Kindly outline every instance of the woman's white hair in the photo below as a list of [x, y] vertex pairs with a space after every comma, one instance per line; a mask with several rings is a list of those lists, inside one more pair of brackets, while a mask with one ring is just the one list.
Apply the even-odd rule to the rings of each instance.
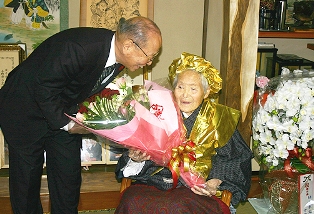
[[[203, 73], [200, 73], [197, 71], [193, 69], [188, 69], [185, 71], [189, 70], [194, 72], [200, 75], [201, 80], [204, 91], [205, 92], [206, 92], [209, 86], [207, 79], [201, 74]], [[172, 87], [174, 88], [172, 89], [175, 89], [177, 85], [178, 79], [178, 75], [181, 73], [177, 73], [173, 81]]]

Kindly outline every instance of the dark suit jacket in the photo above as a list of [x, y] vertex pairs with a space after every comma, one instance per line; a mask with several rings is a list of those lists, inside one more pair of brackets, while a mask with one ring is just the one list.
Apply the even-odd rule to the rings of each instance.
[[[114, 32], [106, 29], [90, 28], [73, 28], [58, 33], [49, 38], [31, 53], [29, 57], [12, 71], [9, 75], [4, 86], [0, 89], [0, 125], [7, 141], [12, 146], [17, 146], [22, 147], [34, 142], [41, 138], [50, 130], [58, 130], [70, 121], [65, 113], [71, 115], [77, 112], [77, 105], [86, 99], [100, 76], [107, 61], [109, 54], [111, 42]], [[109, 80], [110, 83], [117, 74], [117, 71]]]

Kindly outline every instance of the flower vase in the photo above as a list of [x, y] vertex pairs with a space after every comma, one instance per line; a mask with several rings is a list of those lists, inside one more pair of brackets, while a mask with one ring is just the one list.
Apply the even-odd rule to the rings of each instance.
[[284, 170], [275, 170], [269, 171], [266, 166], [261, 166], [260, 172], [259, 177], [260, 175], [260, 183], [265, 201], [265, 203], [269, 205], [268, 213], [275, 214], [273, 213], [280, 214], [294, 214], [298, 213], [298, 199], [299, 195], [298, 184], [298, 173], [295, 173], [295, 176], [291, 179]]

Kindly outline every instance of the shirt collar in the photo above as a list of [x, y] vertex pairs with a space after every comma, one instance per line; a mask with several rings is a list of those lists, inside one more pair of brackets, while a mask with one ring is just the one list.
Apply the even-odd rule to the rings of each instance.
[[109, 55], [108, 59], [105, 66], [106, 67], [110, 66], [116, 63], [115, 48], [115, 33], [112, 38], [111, 43]]
[[183, 114], [184, 118], [188, 118], [189, 116], [187, 113], [183, 112], [182, 111], [182, 116]]

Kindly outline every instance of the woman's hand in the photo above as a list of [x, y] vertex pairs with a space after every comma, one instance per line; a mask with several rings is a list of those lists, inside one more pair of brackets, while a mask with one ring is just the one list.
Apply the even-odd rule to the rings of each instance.
[[144, 153], [139, 150], [131, 149], [129, 149], [129, 156], [132, 160], [136, 162], [140, 162], [145, 161], [150, 159], [150, 155], [147, 155], [145, 151]]
[[219, 186], [222, 182], [221, 180], [217, 179], [209, 179], [205, 184], [205, 188], [200, 187], [196, 185], [191, 188], [191, 189], [195, 194], [209, 196], [216, 195], [216, 193], [219, 188]]

